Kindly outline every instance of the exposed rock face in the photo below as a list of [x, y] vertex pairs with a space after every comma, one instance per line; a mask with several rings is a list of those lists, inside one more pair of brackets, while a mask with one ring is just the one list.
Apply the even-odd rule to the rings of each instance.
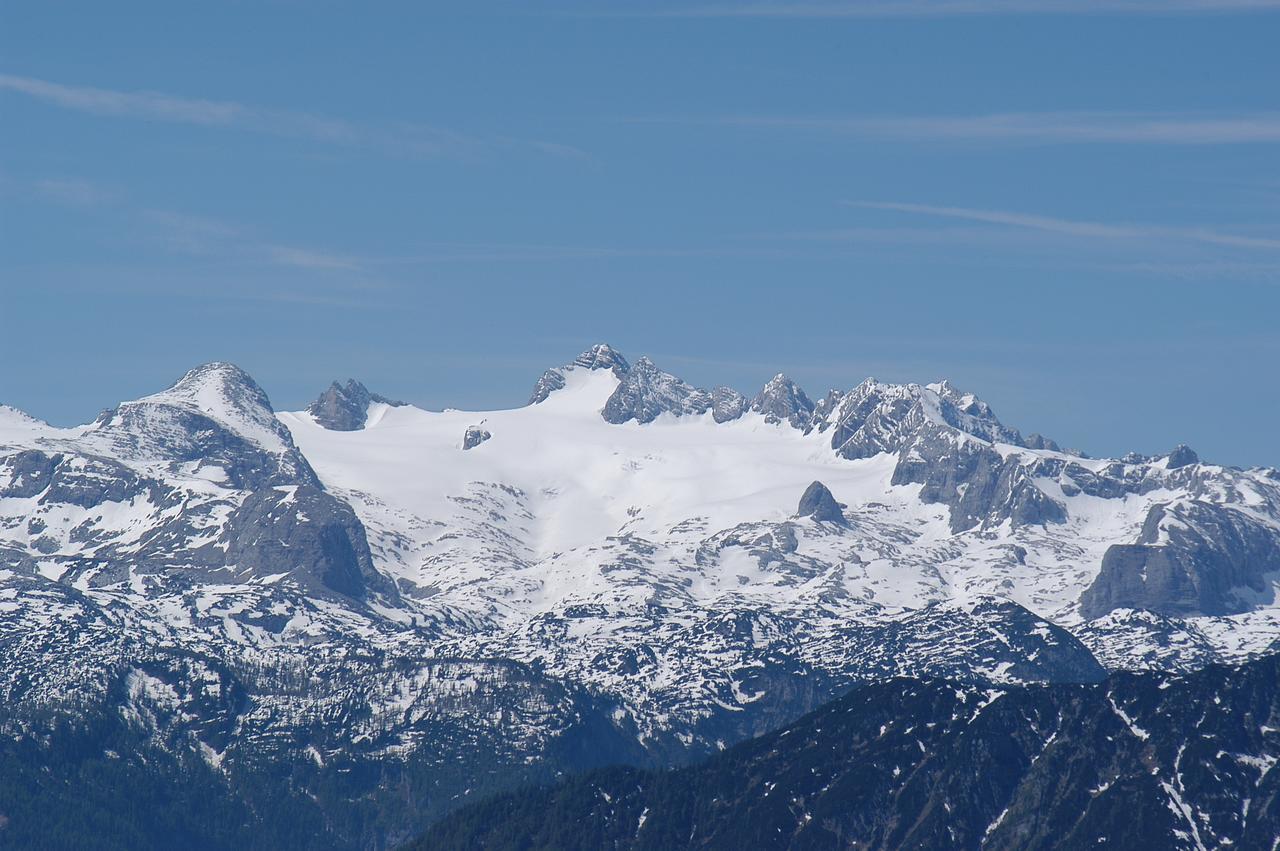
[[1057, 452], [1061, 451], [1061, 447], [1054, 441], [1037, 433], [1032, 433], [1027, 435], [1024, 441], [1024, 445], [1028, 448], [1040, 450], [1047, 450]]
[[751, 402], [750, 410], [763, 414], [766, 422], [775, 423], [786, 422], [798, 429], [804, 429], [810, 424], [814, 410], [814, 404], [799, 386], [785, 375], [780, 373], [768, 382]]
[[1271, 600], [1272, 576], [1280, 571], [1280, 530], [1234, 508], [1197, 500], [1155, 506], [1150, 510], [1137, 543], [1112, 545], [1106, 552], [1099, 575], [1081, 596], [1081, 613], [1088, 618], [1100, 617], [1118, 608], [1143, 609], [1167, 615], [1224, 615], [1247, 611], [1259, 602]]
[[1007, 520], [1015, 527], [1063, 522], [1066, 518], [1065, 507], [1042, 492], [1017, 458], [1003, 458], [991, 447], [976, 441], [959, 439], [943, 430], [925, 427], [916, 441], [899, 453], [899, 461], [892, 478], [893, 484], [922, 484], [920, 498], [927, 503], [941, 503], [949, 506], [951, 528], [955, 533], [981, 525], [995, 526]]
[[1001, 424], [988, 405], [971, 394], [959, 391], [947, 382], [931, 385], [885, 385], [870, 379], [847, 393], [832, 392], [814, 409], [813, 428], [831, 434], [831, 445], [838, 455], [851, 459], [869, 458], [885, 452], [898, 453], [899, 461], [892, 478], [893, 484], [922, 484], [921, 500], [948, 505], [953, 531], [959, 532], [979, 526], [993, 526], [1009, 520], [1015, 527], [1065, 521], [1066, 508], [1038, 489], [1022, 460], [1015, 456], [1003, 457], [994, 445], [1024, 446], [1020, 433]]
[[1171, 470], [1180, 468], [1199, 463], [1200, 459], [1196, 452], [1188, 446], [1184, 444], [1180, 444], [1171, 452], [1167, 459], [1166, 467]]
[[370, 392], [363, 384], [353, 379], [348, 379], [344, 385], [336, 381], [312, 403], [307, 410], [319, 424], [328, 429], [339, 431], [353, 431], [363, 428], [367, 420], [368, 409], [371, 403], [383, 403], [394, 407], [406, 404]]
[[836, 523], [846, 525], [847, 523], [842, 510], [843, 506], [835, 500], [829, 489], [820, 482], [814, 481], [805, 491], [800, 499], [796, 514], [801, 517], [811, 517], [817, 521]]
[[7, 474], [7, 484], [0, 488], [0, 498], [25, 498], [38, 495], [50, 486], [54, 472], [62, 459], [61, 455], [55, 454], [51, 455], [39, 450], [32, 449], [18, 452], [5, 458], [0, 458], [0, 470]]
[[947, 382], [927, 386], [883, 384], [873, 379], [868, 379], [847, 393], [829, 395], [815, 415], [813, 424], [821, 432], [832, 431], [831, 445], [838, 455], [852, 459], [870, 457], [881, 452], [901, 450], [925, 423], [943, 426], [986, 442], [1000, 442], [1018, 446], [1024, 443], [1017, 431], [1006, 427], [998, 421], [988, 405], [971, 394], [959, 391]]
[[589, 370], [610, 369], [619, 377], [628, 372], [630, 367], [624, 356], [610, 345], [601, 343], [594, 345], [582, 353], [570, 363], [573, 366], [585, 368]]
[[673, 375], [661, 370], [647, 357], [641, 357], [624, 376], [618, 387], [606, 402], [601, 414], [608, 423], [619, 424], [633, 420], [639, 423], [649, 423], [665, 412], [679, 415], [704, 413], [712, 407], [712, 397], [709, 392], [694, 387]]
[[607, 344], [596, 344], [586, 350], [565, 366], [546, 370], [537, 383], [530, 397], [528, 404], [537, 404], [543, 401], [556, 391], [565, 387], [565, 372], [574, 369], [597, 370], [607, 369], [612, 371], [620, 380], [630, 371], [630, 365], [622, 355]]
[[748, 400], [742, 394], [731, 388], [724, 386], [717, 386], [711, 391], [713, 420], [718, 423], [722, 423], [738, 419], [747, 410]]
[[490, 439], [493, 434], [479, 425], [472, 425], [467, 428], [464, 434], [462, 445], [462, 450], [469, 450]]
[[259, 577], [284, 573], [303, 590], [314, 595], [332, 592], [360, 600], [369, 589], [394, 596], [395, 589], [391, 581], [374, 569], [363, 527], [349, 506], [315, 486], [301, 485], [288, 488], [272, 488], [252, 492], [229, 518], [223, 539], [226, 543], [226, 563]]

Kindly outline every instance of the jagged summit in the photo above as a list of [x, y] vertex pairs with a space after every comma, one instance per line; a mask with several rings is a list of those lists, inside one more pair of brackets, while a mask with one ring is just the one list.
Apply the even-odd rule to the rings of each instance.
[[545, 401], [552, 393], [565, 387], [565, 373], [577, 369], [585, 369], [591, 371], [609, 369], [621, 380], [630, 371], [631, 366], [621, 353], [606, 343], [598, 343], [588, 348], [567, 364], [561, 367], [546, 370], [535, 385], [527, 404], [532, 405]]
[[746, 397], [735, 389], [722, 385], [714, 388], [711, 392], [713, 418], [715, 422], [722, 423], [738, 419], [745, 413], [750, 403]]
[[749, 410], [762, 414], [768, 423], [789, 422], [794, 428], [805, 429], [812, 420], [815, 405], [799, 386], [786, 375], [779, 373], [765, 385], [751, 402]]
[[590, 347], [572, 361], [571, 365], [592, 370], [601, 369], [611, 369], [620, 377], [630, 369], [630, 365], [623, 355], [607, 343], [599, 343]]
[[660, 369], [647, 357], [641, 357], [623, 377], [616, 391], [607, 401], [601, 413], [607, 422], [618, 424], [633, 420], [639, 423], [651, 422], [663, 413], [684, 414], [698, 414], [706, 412], [712, 406], [712, 395], [707, 391], [694, 387], [676, 376]]
[[307, 409], [319, 424], [328, 429], [338, 431], [353, 431], [363, 428], [367, 420], [369, 406], [374, 403], [380, 403], [395, 407], [407, 404], [371, 392], [359, 381], [348, 379], [344, 385], [335, 380]]
[[1185, 444], [1178, 444], [1167, 457], [1166, 464], [1166, 468], [1171, 470], [1177, 469], [1199, 463], [1200, 459], [1198, 455], [1195, 451]]

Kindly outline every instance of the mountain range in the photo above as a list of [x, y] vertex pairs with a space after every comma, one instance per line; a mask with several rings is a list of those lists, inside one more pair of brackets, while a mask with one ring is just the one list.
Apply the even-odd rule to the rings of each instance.
[[127, 847], [167, 847], [164, 838], [186, 830], [190, 847], [392, 848], [469, 799], [617, 762], [648, 770], [693, 762], [786, 725], [855, 688], [908, 676], [974, 693], [1077, 695], [1121, 671], [1191, 672], [1259, 660], [1280, 648], [1280, 471], [1212, 465], [1183, 445], [1164, 455], [1098, 459], [1004, 425], [984, 401], [949, 384], [887, 384], [870, 379], [814, 399], [781, 374], [751, 397], [726, 387], [704, 389], [601, 344], [539, 377], [526, 406], [497, 412], [427, 411], [372, 392], [356, 381], [334, 382], [306, 411], [276, 412], [258, 383], [231, 363], [199, 365], [164, 391], [116, 406], [85, 426], [61, 429], [0, 405], [0, 739], [5, 749], [0, 837], [22, 835], [53, 800], [87, 824], [121, 807], [101, 786], [185, 783], [219, 812], [216, 836], [178, 804], [163, 836], [128, 818], [101, 828]]

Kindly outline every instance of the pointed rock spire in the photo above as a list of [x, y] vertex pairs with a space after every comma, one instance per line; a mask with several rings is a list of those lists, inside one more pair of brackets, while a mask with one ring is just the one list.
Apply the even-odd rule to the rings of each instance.
[[814, 481], [805, 491], [799, 502], [796, 514], [801, 517], [811, 517], [817, 521], [848, 525], [843, 513], [843, 505], [836, 501], [830, 490], [819, 481]]
[[1166, 464], [1166, 468], [1172, 470], [1198, 463], [1200, 459], [1197, 453], [1185, 444], [1179, 444], [1168, 456]]
[[405, 404], [370, 392], [361, 382], [349, 378], [344, 385], [335, 380], [307, 409], [319, 425], [329, 430], [342, 431], [360, 430], [365, 425], [369, 406], [375, 402], [399, 407]]
[[592, 346], [575, 358], [571, 365], [577, 367], [582, 367], [590, 370], [605, 369], [613, 370], [619, 378], [630, 369], [630, 365], [621, 353], [606, 343], [601, 343]]
[[799, 386], [786, 375], [779, 373], [765, 385], [750, 404], [750, 410], [764, 415], [766, 422], [775, 423], [786, 422], [799, 429], [803, 429], [808, 426], [813, 416], [814, 404]]

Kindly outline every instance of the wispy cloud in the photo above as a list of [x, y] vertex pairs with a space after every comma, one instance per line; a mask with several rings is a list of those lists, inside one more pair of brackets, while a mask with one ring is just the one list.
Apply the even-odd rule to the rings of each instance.
[[954, 141], [1069, 144], [1110, 143], [1198, 145], [1219, 144], [1280, 143], [1280, 112], [1263, 112], [1220, 115], [1127, 112], [1019, 112], [961, 116], [885, 116], [817, 117], [770, 115], [732, 115], [705, 117], [643, 117], [626, 119], [631, 123], [702, 125], [822, 132], [872, 140], [899, 141]]
[[48, 178], [35, 181], [33, 188], [36, 194], [43, 198], [71, 206], [90, 207], [109, 202], [114, 196], [111, 191], [97, 183], [78, 178]]
[[158, 239], [168, 251], [195, 256], [223, 258], [314, 272], [343, 272], [366, 273], [367, 269], [360, 259], [315, 249], [283, 244], [262, 238], [249, 229], [218, 220], [167, 210], [144, 210], [139, 215], [148, 226], [146, 232]]
[[398, 155], [420, 157], [473, 156], [486, 150], [521, 148], [556, 157], [585, 157], [585, 152], [570, 145], [542, 140], [526, 140], [503, 136], [473, 136], [441, 128], [404, 122], [393, 126], [368, 126], [333, 117], [298, 111], [259, 107], [235, 101], [197, 99], [150, 91], [126, 91], [70, 85], [24, 76], [0, 73], [0, 90], [23, 94], [60, 107], [90, 114], [239, 130], [273, 135], [300, 138], [331, 145], [371, 148]]
[[652, 8], [624, 14], [651, 17], [689, 18], [912, 18], [996, 15], [1164, 15], [1247, 13], [1280, 9], [1280, 0], [834, 0], [834, 2], [772, 2], [720, 3], [670, 8]]
[[1210, 228], [1167, 226], [1151, 224], [1123, 224], [1058, 218], [1018, 212], [911, 203], [864, 201], [855, 200], [843, 202], [849, 205], [862, 208], [938, 217], [1006, 226], [1096, 240], [1170, 240], [1263, 251], [1280, 251], [1280, 238], [1251, 236], [1225, 232]]

